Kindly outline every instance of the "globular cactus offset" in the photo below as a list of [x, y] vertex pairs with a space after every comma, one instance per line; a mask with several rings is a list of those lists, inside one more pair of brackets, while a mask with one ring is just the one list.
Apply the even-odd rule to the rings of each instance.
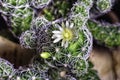
[[6, 60], [5, 60], [1, 58], [0, 59], [0, 79], [3, 80], [11, 78], [14, 74], [14, 70], [15, 72], [13, 65]]
[[20, 34], [21, 33], [26, 30], [29, 29], [31, 24], [30, 24], [32, 20], [33, 15], [33, 11], [30, 7], [29, 2], [28, 0], [14, 0], [16, 1], [12, 0], [1, 0], [0, 3], [1, 4], [0, 9], [1, 9], [0, 12], [1, 13], [6, 16], [7, 16], [8, 21], [9, 25], [11, 25], [13, 28], [14, 33], [19, 36]]
[[90, 21], [88, 21], [88, 24], [87, 22], [89, 30], [91, 31], [94, 38], [99, 41], [99, 43], [103, 44], [101, 43], [105, 44], [105, 46], [111, 47], [115, 46], [119, 46], [120, 44], [120, 31], [119, 27], [111, 26], [109, 26], [99, 25], [94, 22]]

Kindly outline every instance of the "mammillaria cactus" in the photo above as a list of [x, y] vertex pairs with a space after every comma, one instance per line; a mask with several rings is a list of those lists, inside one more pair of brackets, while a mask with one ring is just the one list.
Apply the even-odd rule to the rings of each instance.
[[1, 10], [0, 11], [3, 15], [7, 16], [7, 17], [9, 21], [8, 20], [9, 25], [13, 26], [13, 30], [17, 35], [21, 35], [19, 34], [26, 30], [29, 29], [31, 21], [32, 21], [33, 12], [31, 8], [30, 9], [29, 1], [27, 0], [14, 0], [16, 1], [12, 0], [1, 0], [0, 3], [1, 4], [0, 8]]
[[[93, 40], [92, 35], [90, 31], [93, 33], [93, 37], [98, 40], [101, 39], [109, 46], [119, 45], [119, 34], [112, 44], [111, 41], [120, 31], [114, 32], [117, 30], [114, 28], [110, 28], [104, 27], [108, 31], [112, 29], [112, 31], [109, 35], [111, 36], [107, 37], [106, 38], [107, 33], [103, 32], [105, 30], [101, 30], [99, 25], [96, 23], [89, 20], [91, 18], [90, 13], [90, 11], [92, 7], [95, 2], [100, 11], [104, 12], [108, 9], [110, 9], [112, 4], [110, 0], [78, 0], [66, 0], [62, 1], [58, 0], [9, 0], [0, 0], [1, 9], [0, 11], [3, 15], [8, 16], [8, 19], [10, 19], [11, 25], [13, 28], [14, 33], [15, 33], [19, 36], [21, 46], [28, 48], [35, 49], [36, 51], [36, 55], [33, 59], [31, 64], [28, 69], [21, 69], [23, 70], [15, 69], [13, 71], [14, 75], [11, 75], [10, 79], [17, 80], [85, 80], [89, 79], [94, 80], [99, 80], [90, 67], [91, 67], [90, 63], [88, 61], [89, 56], [92, 49]], [[102, 3], [105, 2], [104, 4]]]
[[14, 68], [12, 64], [5, 60], [1, 58], [0, 59], [0, 79], [3, 79], [1, 80], [6, 79], [7, 79], [11, 78], [14, 74]]
[[88, 27], [90, 31], [91, 31], [93, 35], [96, 40], [99, 40], [99, 43], [103, 43], [107, 46], [109, 47], [118, 46], [120, 45], [120, 31], [119, 27], [114, 26], [110, 26], [98, 25], [94, 22], [90, 21], [88, 21]]

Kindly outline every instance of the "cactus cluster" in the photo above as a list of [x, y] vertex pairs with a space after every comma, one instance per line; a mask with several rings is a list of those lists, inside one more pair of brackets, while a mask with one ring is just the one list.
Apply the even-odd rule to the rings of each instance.
[[112, 6], [114, 0], [113, 1], [111, 0], [97, 0], [97, 2], [96, 2], [99, 9], [104, 12], [110, 10]]
[[[100, 1], [94, 0], [62, 0], [64, 1], [58, 0], [0, 0], [0, 13], [1, 13], [6, 16], [10, 19], [11, 26], [13, 27], [13, 32], [17, 35], [21, 35], [19, 39], [20, 39], [20, 44], [25, 47], [28, 48], [35, 49], [37, 54], [34, 58], [32, 63], [29, 67], [28, 69], [14, 69], [12, 65], [8, 62], [6, 60], [0, 59], [0, 73], [2, 73], [1, 77], [8, 79], [17, 80], [89, 80], [87, 79], [94, 80], [99, 80], [97, 76], [95, 75], [94, 71], [91, 70], [91, 66], [89, 62], [88, 63], [88, 58], [92, 49], [93, 40], [92, 35], [95, 39], [104, 41], [108, 46], [113, 46], [120, 45], [119, 33], [120, 33], [119, 29], [112, 27], [106, 28], [108, 27], [102, 27], [96, 23], [93, 22], [89, 20], [90, 18], [90, 11], [94, 3], [96, 3], [98, 8], [102, 11], [106, 11], [111, 8], [112, 2], [109, 0], [98, 0]], [[6, 70], [9, 70], [6, 72], [10, 72], [11, 73], [6, 73], [5, 74]], [[91, 30], [92, 34], [90, 33]]]
[[109, 26], [99, 25], [94, 22], [93, 22], [89, 20], [87, 24], [88, 24], [88, 27], [89, 29], [92, 33], [93, 37], [97, 40], [99, 40], [99, 43], [102, 43], [109, 47], [118, 46], [120, 45], [120, 28], [115, 26]]
[[5, 79], [3, 80], [10, 78], [14, 75], [14, 68], [12, 64], [5, 60], [1, 58], [0, 59], [0, 79]]
[[20, 32], [21, 33], [26, 30], [30, 28], [28, 27], [32, 24], [30, 24], [32, 20], [33, 12], [34, 11], [30, 8], [29, 1], [30, 0], [1, 0], [0, 3], [1, 4], [0, 7], [1, 10], [0, 11], [3, 15], [7, 16], [7, 17], [9, 21], [8, 20], [9, 26], [10, 24], [13, 28], [13, 30], [15, 34], [20, 36]]

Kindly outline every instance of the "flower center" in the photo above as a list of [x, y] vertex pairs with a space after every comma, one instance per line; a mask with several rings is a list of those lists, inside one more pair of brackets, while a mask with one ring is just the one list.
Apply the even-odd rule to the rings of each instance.
[[63, 34], [63, 39], [67, 41], [71, 40], [73, 37], [73, 33], [70, 29], [66, 28], [63, 30], [62, 36]]

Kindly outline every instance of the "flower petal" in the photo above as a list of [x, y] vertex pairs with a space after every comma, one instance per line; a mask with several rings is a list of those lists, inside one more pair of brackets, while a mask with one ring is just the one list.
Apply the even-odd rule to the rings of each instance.
[[71, 23], [70, 28], [73, 28], [74, 25], [75, 24]]
[[60, 31], [63, 31], [63, 29], [59, 24], [55, 24], [56, 27], [59, 28]]
[[63, 29], [60, 25], [59, 27], [59, 30], [62, 31], [63, 31]]
[[61, 31], [58, 31], [54, 30], [56, 31], [52, 31], [52, 33], [59, 34], [61, 34]]
[[58, 34], [55, 34], [51, 37], [54, 38], [63, 38], [62, 35]]
[[59, 42], [62, 38], [57, 38], [52, 42], [55, 43]]
[[69, 47], [68, 46], [68, 41], [66, 41], [64, 45], [65, 48]]
[[66, 21], [66, 27], [69, 27], [69, 23], [70, 22]]
[[62, 26], [64, 29], [65, 25], [64, 22], [62, 22]]
[[65, 41], [63, 39], [61, 45], [63, 47], [65, 43]]
[[57, 35], [54, 35], [53, 34], [52, 39], [57, 37], [55, 36]]

